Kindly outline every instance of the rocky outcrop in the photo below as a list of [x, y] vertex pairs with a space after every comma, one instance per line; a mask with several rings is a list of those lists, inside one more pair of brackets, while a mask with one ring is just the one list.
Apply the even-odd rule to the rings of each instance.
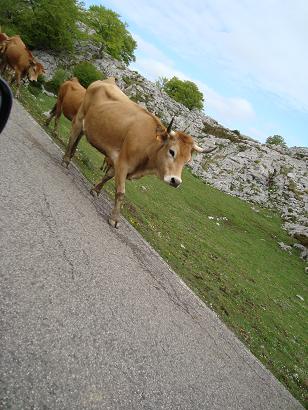
[[196, 155], [190, 166], [195, 174], [222, 191], [247, 201], [278, 210], [281, 214], [285, 222], [284, 226], [287, 231], [301, 242], [304, 246], [308, 247], [308, 220], [307, 216], [308, 208], [308, 148], [287, 148], [265, 145], [224, 127], [212, 118], [197, 110], [190, 110], [172, 99], [152, 82], [146, 79], [137, 72], [129, 69], [123, 64], [106, 54], [99, 58], [97, 54], [98, 50], [95, 46], [80, 44], [76, 46], [77, 52], [73, 61], [71, 57], [63, 56], [54, 56], [46, 52], [38, 51], [34, 53], [43, 63], [46, 69], [47, 77], [51, 77], [55, 69], [60, 66], [67, 68], [80, 61], [89, 60], [101, 71], [107, 76], [115, 77], [119, 86], [129, 97], [160, 117], [163, 122], [168, 123], [174, 115], [176, 128], [183, 130], [198, 139], [198, 144], [207, 147], [215, 145], [219, 148], [211, 154], [205, 155]]

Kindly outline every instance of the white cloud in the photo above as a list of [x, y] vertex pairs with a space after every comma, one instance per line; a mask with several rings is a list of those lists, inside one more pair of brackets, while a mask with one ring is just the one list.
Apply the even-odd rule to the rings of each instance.
[[201, 67], [206, 64], [208, 60], [214, 61], [220, 69], [225, 71], [226, 75], [240, 83], [260, 88], [278, 96], [282, 103], [302, 111], [308, 111], [308, 83], [307, 79], [308, 65], [308, 49], [307, 45], [308, 35], [308, 0], [261, 0], [257, 1], [249, 0], [210, 0], [205, 2], [201, 0], [180, 1], [174, 0], [164, 1], [160, 0], [152, 1], [150, 4], [140, 0], [111, 0], [113, 4], [133, 22], [142, 29], [155, 36], [161, 43], [167, 45], [179, 55], [196, 62]]
[[174, 63], [162, 53], [162, 51], [158, 49], [153, 45], [145, 41], [133, 33], [134, 38], [138, 41], [138, 55], [136, 63], [132, 64], [132, 68], [138, 70], [151, 80], [154, 81], [161, 76], [170, 78], [176, 76], [183, 80], [190, 80], [195, 82], [200, 90], [204, 94], [205, 98], [206, 112], [213, 116], [219, 121], [230, 127], [239, 120], [249, 120], [255, 118], [255, 113], [251, 104], [246, 99], [238, 97], [226, 97], [221, 95], [204, 83], [193, 79], [175, 68]]

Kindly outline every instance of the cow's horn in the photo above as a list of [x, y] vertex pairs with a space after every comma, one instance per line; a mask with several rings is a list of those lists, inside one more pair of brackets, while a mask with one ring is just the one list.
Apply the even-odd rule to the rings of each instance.
[[167, 133], [170, 134], [174, 120], [174, 117], [172, 117], [171, 121], [167, 128]]
[[212, 152], [217, 149], [217, 146], [213, 147], [214, 148], [205, 149], [200, 147], [195, 143], [193, 146], [193, 150], [200, 153], [208, 153]]

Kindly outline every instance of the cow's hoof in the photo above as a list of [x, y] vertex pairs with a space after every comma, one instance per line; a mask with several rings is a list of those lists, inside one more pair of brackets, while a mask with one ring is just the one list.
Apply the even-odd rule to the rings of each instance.
[[90, 191], [90, 193], [94, 198], [99, 196], [99, 192], [96, 191], [95, 188], [92, 188]]
[[61, 163], [62, 166], [67, 169], [69, 165], [69, 161], [68, 163], [64, 158]]
[[119, 228], [119, 223], [120, 222], [116, 221], [110, 217], [108, 220], [109, 224], [113, 227], [117, 229]]

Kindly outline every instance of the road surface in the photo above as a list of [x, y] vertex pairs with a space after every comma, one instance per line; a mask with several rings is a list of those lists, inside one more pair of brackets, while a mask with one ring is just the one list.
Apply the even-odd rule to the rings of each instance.
[[15, 100], [10, 121], [0, 139], [0, 226], [1, 286], [0, 294], [1, 328], [0, 409], [156, 409], [285, 409], [289, 410], [303, 408], [290, 394], [252, 355], [206, 306], [194, 295], [129, 224], [124, 222], [119, 230], [110, 227], [106, 221], [112, 205], [104, 195], [99, 199], [93, 199], [89, 193], [89, 185], [72, 165], [67, 171], [60, 165], [62, 153], [41, 128]]

